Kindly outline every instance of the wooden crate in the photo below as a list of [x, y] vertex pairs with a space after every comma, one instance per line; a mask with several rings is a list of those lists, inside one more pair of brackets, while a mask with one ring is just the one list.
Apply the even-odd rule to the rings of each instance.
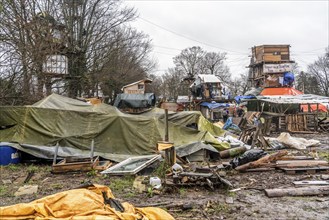
[[90, 171], [96, 167], [98, 165], [99, 161], [99, 157], [97, 156], [96, 155], [93, 159], [89, 158], [65, 158], [59, 162], [55, 164], [53, 164], [52, 168], [52, 172], [55, 173], [78, 172], [76, 171]]

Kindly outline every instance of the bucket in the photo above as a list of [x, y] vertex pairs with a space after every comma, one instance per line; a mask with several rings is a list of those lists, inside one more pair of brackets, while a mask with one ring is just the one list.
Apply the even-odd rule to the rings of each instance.
[[18, 150], [9, 146], [2, 145], [4, 146], [0, 146], [0, 165], [16, 164], [20, 163], [21, 156]]
[[150, 177], [150, 185], [156, 189], [162, 188], [161, 187], [161, 179], [157, 177]]

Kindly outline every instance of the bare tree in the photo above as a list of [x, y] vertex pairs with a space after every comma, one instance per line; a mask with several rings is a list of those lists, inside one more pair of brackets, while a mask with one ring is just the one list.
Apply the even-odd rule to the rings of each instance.
[[[32, 0], [28, 1], [18, 0], [3, 0], [0, 15], [1, 22], [0, 27], [0, 78], [8, 90], [15, 87], [15, 96], [19, 96], [28, 103], [35, 101], [44, 96], [44, 87], [49, 95], [57, 87], [56, 91], [73, 97], [85, 95], [98, 95], [99, 88], [103, 88], [105, 92], [112, 90], [117, 92], [119, 87], [125, 83], [146, 76], [147, 72], [154, 67], [154, 63], [147, 54], [151, 51], [150, 41], [146, 35], [131, 28], [127, 24], [136, 18], [136, 12], [134, 8], [124, 7], [121, 1], [111, 0]], [[55, 78], [44, 73], [43, 67], [48, 55], [58, 55], [65, 55], [68, 59], [68, 73], [66, 78]]]
[[152, 49], [149, 38], [146, 35], [131, 28], [127, 28], [117, 33], [116, 39], [108, 52], [103, 58], [102, 67], [98, 71], [94, 71], [97, 75], [96, 80], [103, 90], [106, 95], [110, 97], [111, 101], [115, 99], [116, 94], [120, 93], [122, 86], [147, 77], [147, 73], [151, 71], [155, 67], [156, 63], [151, 59], [149, 57], [149, 53]]
[[181, 72], [187, 77], [194, 77], [195, 75], [204, 73], [204, 68], [203, 61], [206, 54], [206, 53], [201, 47], [197, 46], [192, 46], [194, 47], [187, 48], [181, 51], [181, 53], [173, 58], [175, 66], [176, 69]]
[[325, 55], [321, 56], [312, 64], [308, 66], [308, 71], [311, 76], [315, 77], [316, 81], [314, 79], [311, 86], [316, 86], [315, 83], [319, 83], [318, 84], [321, 94], [325, 96], [329, 96], [329, 46], [326, 50], [326, 51]]
[[233, 96], [242, 95], [244, 95], [250, 88], [248, 84], [248, 71], [244, 72], [246, 73], [241, 74], [237, 77], [236, 77], [228, 83], [228, 86], [231, 91]]
[[163, 84], [162, 93], [163, 96], [170, 100], [171, 99], [173, 100], [177, 99], [177, 96], [182, 95], [188, 95], [188, 86], [190, 85], [185, 85], [183, 80], [184, 78], [184, 74], [179, 69], [175, 68], [169, 68], [168, 70], [162, 77]]
[[107, 54], [108, 49], [111, 49], [113, 36], [119, 29], [121, 25], [133, 20], [136, 18], [136, 12], [133, 8], [123, 7], [121, 5], [121, 1], [91, 0], [69, 1], [62, 0], [60, 5], [62, 14], [59, 18], [61, 18], [67, 29], [68, 33], [68, 42], [67, 51], [68, 49], [69, 74], [71, 78], [68, 82], [68, 86], [69, 96], [82, 96], [84, 88], [88, 83], [88, 66], [93, 65], [102, 53]]
[[218, 52], [219, 53], [211, 52], [207, 52], [204, 57], [201, 65], [205, 66], [202, 68], [206, 74], [212, 74], [217, 76], [223, 82], [224, 82], [228, 83], [230, 80], [230, 74], [228, 66], [224, 64], [224, 62], [226, 58], [226, 53], [222, 53]]

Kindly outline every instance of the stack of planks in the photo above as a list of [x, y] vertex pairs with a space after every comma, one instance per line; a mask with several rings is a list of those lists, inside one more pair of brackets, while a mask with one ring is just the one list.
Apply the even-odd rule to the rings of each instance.
[[318, 171], [325, 171], [329, 170], [329, 164], [327, 161], [323, 160], [278, 160], [276, 163], [276, 168], [280, 169], [284, 171], [288, 174], [295, 174], [299, 172], [305, 172], [310, 174], [314, 174]]
[[286, 130], [290, 132], [297, 133], [313, 133], [317, 131], [317, 119], [316, 114], [308, 113], [307, 114], [303, 113], [301, 114], [289, 114], [285, 116], [285, 118]]
[[285, 149], [265, 156], [255, 161], [244, 164], [237, 167], [235, 169], [241, 172], [270, 171], [270, 170], [279, 169], [284, 171], [288, 174], [295, 174], [301, 172], [305, 172], [310, 174], [314, 174], [318, 171], [329, 171], [329, 163], [324, 160], [315, 160], [314, 158], [310, 158], [305, 156], [285, 156], [289, 153]]

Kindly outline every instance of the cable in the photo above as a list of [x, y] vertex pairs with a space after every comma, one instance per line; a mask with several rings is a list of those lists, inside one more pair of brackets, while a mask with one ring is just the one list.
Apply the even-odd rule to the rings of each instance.
[[168, 29], [164, 27], [147, 20], [141, 17], [138, 18], [145, 22], [157, 27], [173, 34], [189, 40], [202, 44], [207, 46], [216, 48], [222, 50], [227, 51], [233, 53], [243, 54], [247, 54], [249, 53], [244, 53], [231, 50], [226, 49], [224, 48], [218, 47], [214, 45], [203, 42], [189, 37], [176, 32]]

